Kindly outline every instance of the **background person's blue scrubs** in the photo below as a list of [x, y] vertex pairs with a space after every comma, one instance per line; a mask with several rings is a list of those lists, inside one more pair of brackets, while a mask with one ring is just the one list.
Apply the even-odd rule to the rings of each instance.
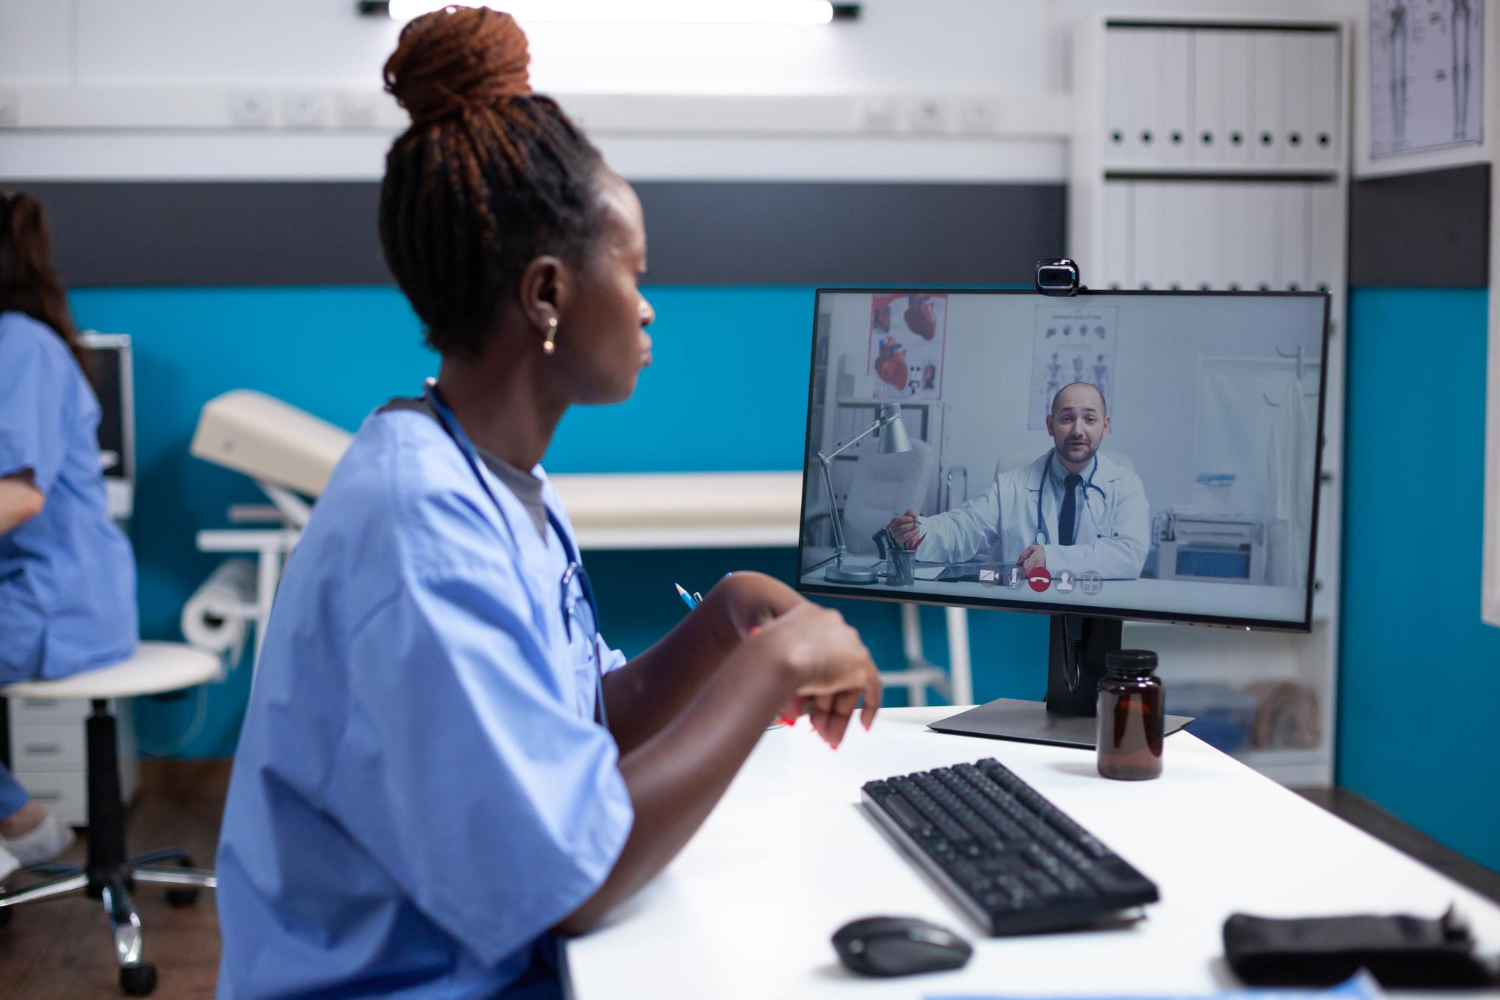
[[[90, 385], [61, 337], [45, 325], [20, 312], [0, 312], [0, 477], [31, 469], [33, 484], [46, 498], [42, 512], [0, 537], [0, 684], [36, 678], [57, 678], [123, 661], [133, 653], [138, 641], [134, 559], [126, 537], [109, 519], [96, 433], [101, 411]], [[0, 818], [9, 815], [25, 804], [29, 796], [0, 765]]]
[[[561, 614], [566, 548], [486, 467], [483, 472], [492, 500], [452, 439], [430, 415], [410, 409], [388, 409], [368, 418], [332, 476], [279, 588], [236, 757], [217, 862], [217, 895], [223, 944], [219, 985], [222, 998], [388, 995], [445, 997], [557, 996], [552, 928], [594, 893], [612, 869], [634, 820], [610, 732], [594, 721], [596, 647], [607, 671], [625, 660], [575, 624], [571, 643]], [[572, 529], [539, 468], [543, 499], [569, 536]]]

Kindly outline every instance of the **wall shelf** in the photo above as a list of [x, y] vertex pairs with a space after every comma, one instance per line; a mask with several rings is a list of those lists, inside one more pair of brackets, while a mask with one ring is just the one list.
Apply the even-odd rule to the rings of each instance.
[[[1331, 289], [1331, 330], [1342, 329], [1345, 306], [1352, 24], [1326, 18], [1215, 15], [1155, 17], [1098, 14], [1080, 19], [1073, 37], [1074, 126], [1069, 156], [1068, 255], [1080, 262], [1085, 282], [1096, 288]], [[1296, 680], [1318, 697], [1321, 746], [1305, 750], [1249, 749], [1235, 756], [1283, 784], [1324, 787], [1333, 784], [1337, 681], [1341, 494], [1335, 480], [1342, 461], [1343, 337], [1328, 337], [1323, 464], [1319, 501], [1313, 624], [1311, 633], [1243, 633], [1158, 624], [1132, 624], [1126, 629], [1161, 654], [1166, 680], [1211, 680], [1237, 687], [1270, 679]]]
[[727, 472], [723, 473], [598, 474], [558, 474], [549, 477], [571, 519], [580, 549], [631, 549], [779, 547], [797, 545], [803, 475], [799, 472]]

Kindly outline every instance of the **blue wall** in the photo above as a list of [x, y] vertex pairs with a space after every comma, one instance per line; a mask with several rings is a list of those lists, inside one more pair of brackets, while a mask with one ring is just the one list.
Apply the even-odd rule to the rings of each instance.
[[[383, 288], [75, 289], [71, 301], [81, 326], [133, 336], [137, 392], [138, 488], [132, 533], [139, 565], [142, 632], [146, 638], [180, 639], [178, 616], [184, 600], [219, 560], [197, 552], [192, 538], [199, 528], [225, 526], [228, 504], [264, 500], [247, 478], [190, 457], [187, 448], [203, 402], [229, 389], [254, 387], [351, 430], [386, 398], [417, 393], [423, 377], [436, 371], [437, 357], [422, 346], [419, 325], [398, 291]], [[544, 464], [553, 472], [792, 470], [800, 468], [812, 323], [813, 289], [664, 287], [647, 290], [657, 310], [654, 361], [632, 399], [619, 407], [574, 410], [565, 419]], [[682, 611], [671, 582], [703, 590], [730, 569], [756, 569], [789, 579], [794, 569], [794, 550], [590, 553], [587, 561], [599, 595], [604, 634], [631, 655], [665, 632]], [[1045, 685], [1046, 617], [977, 611], [970, 616], [976, 696], [1040, 697]], [[137, 717], [143, 748], [203, 757], [232, 753], [248, 688], [249, 670], [244, 667], [208, 690], [207, 713], [197, 737], [184, 742], [198, 708], [195, 697], [139, 701]], [[898, 614], [890, 604], [835, 602], [858, 625], [882, 665], [897, 666], [900, 654]], [[924, 610], [929, 655], [942, 662], [946, 655], [940, 611]]]
[[[1480, 624], [1478, 608], [1482, 494], [1486, 297], [1484, 290], [1363, 289], [1351, 293], [1344, 585], [1338, 780], [1463, 853], [1500, 869], [1500, 798], [1479, 735], [1493, 727], [1500, 691], [1500, 630]], [[177, 639], [180, 604], [217, 561], [192, 546], [196, 529], [223, 525], [227, 504], [260, 500], [249, 480], [190, 457], [186, 449], [202, 403], [229, 388], [255, 387], [350, 429], [391, 395], [414, 393], [437, 359], [421, 345], [418, 324], [396, 291], [378, 288], [81, 289], [72, 303], [82, 325], [135, 337], [139, 481], [133, 536], [140, 566], [143, 635]], [[657, 309], [655, 361], [632, 400], [616, 408], [574, 411], [565, 419], [546, 462], [553, 472], [797, 469], [803, 439], [811, 288], [669, 288], [648, 291]], [[790, 578], [793, 550], [590, 553], [607, 637], [633, 655], [669, 628], [681, 611], [671, 583], [703, 589], [729, 569], [755, 569]], [[1040, 697], [1044, 681], [1046, 618], [973, 611], [971, 627], [976, 697]], [[198, 737], [175, 747], [194, 720], [194, 700], [140, 700], [138, 722], [144, 745], [199, 756], [231, 753], [248, 687], [248, 668], [209, 690], [207, 715]], [[835, 602], [859, 627], [882, 665], [894, 666], [901, 653], [896, 609], [876, 602]], [[946, 658], [940, 612], [925, 609], [929, 656]], [[1427, 544], [1408, 542], [1412, 510], [1440, 524]], [[736, 430], [736, 418], [751, 410], [750, 431]], [[1441, 347], [1423, 354], [1412, 346], [1418, 338]], [[1410, 587], [1391, 586], [1399, 572], [1409, 572]]]
[[1495, 736], [1500, 703], [1500, 629], [1483, 624], [1480, 617], [1487, 315], [1486, 290], [1418, 289], [1361, 289], [1352, 292], [1349, 322], [1343, 590], [1337, 780], [1440, 841], [1492, 868], [1500, 869], [1500, 783], [1495, 776]]

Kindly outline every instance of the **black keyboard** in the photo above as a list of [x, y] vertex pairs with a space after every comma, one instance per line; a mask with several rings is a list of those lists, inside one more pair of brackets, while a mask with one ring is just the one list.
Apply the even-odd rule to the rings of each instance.
[[1159, 899], [1158, 887], [995, 759], [867, 782], [863, 787], [863, 801], [871, 814], [917, 862], [991, 935], [1022, 934], [1075, 928]]

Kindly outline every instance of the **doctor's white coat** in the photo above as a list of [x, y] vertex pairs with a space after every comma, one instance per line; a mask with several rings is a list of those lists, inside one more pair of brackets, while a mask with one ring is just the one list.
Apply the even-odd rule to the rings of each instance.
[[998, 541], [997, 562], [1016, 563], [1022, 551], [1036, 540], [1038, 489], [1046, 486], [1042, 496], [1042, 511], [1048, 532], [1044, 547], [1046, 568], [1055, 576], [1062, 568], [1078, 573], [1094, 569], [1105, 579], [1134, 579], [1140, 576], [1149, 549], [1150, 509], [1142, 482], [1134, 471], [1098, 452], [1092, 487], [1080, 492], [1076, 545], [1058, 545], [1058, 518], [1061, 490], [1048, 481], [1048, 464], [1054, 452], [1048, 451], [1027, 466], [997, 474], [986, 492], [962, 506], [940, 514], [918, 517], [919, 533], [925, 536], [916, 551], [916, 559], [933, 562], [960, 562], [990, 550]]

